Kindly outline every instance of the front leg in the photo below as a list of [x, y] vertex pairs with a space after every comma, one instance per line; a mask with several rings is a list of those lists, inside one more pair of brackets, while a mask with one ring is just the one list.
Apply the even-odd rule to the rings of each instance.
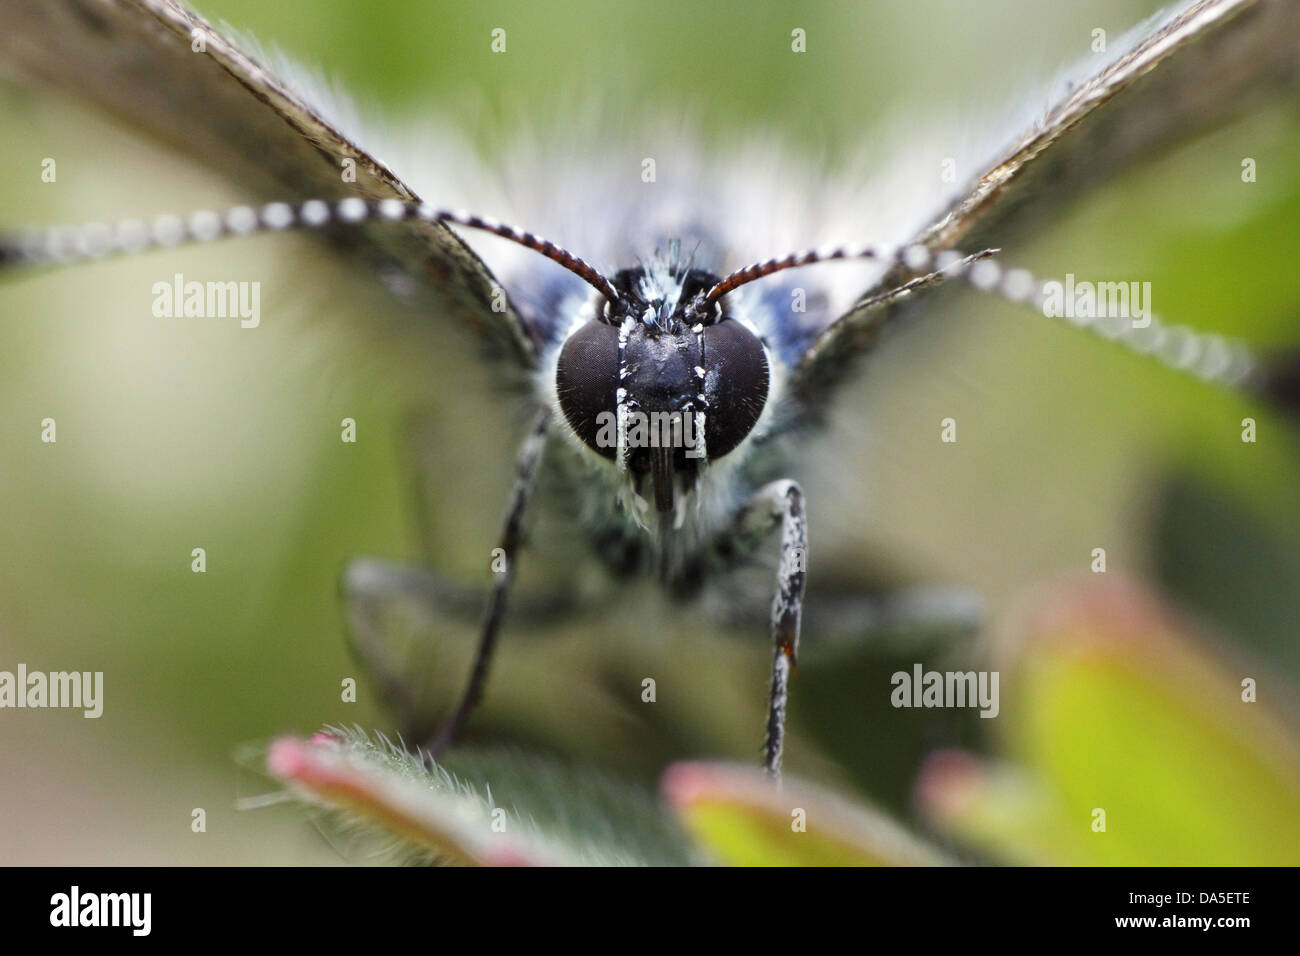
[[504, 559], [504, 566], [497, 574], [481, 619], [479, 640], [469, 678], [460, 700], [427, 748], [426, 760], [437, 759], [459, 732], [482, 696], [514, 573], [515, 556], [522, 537], [523, 520], [530, 495], [535, 483], [550, 422], [550, 409], [543, 409], [536, 417], [528, 435], [519, 451], [516, 462], [516, 473], [498, 542], [498, 548]]
[[807, 541], [803, 491], [793, 480], [778, 480], [761, 487], [741, 507], [730, 530], [718, 544], [744, 551], [753, 550], [779, 522], [781, 529], [781, 551], [775, 592], [771, 608], [771, 631], [774, 653], [764, 754], [764, 769], [774, 776], [779, 776], [782, 762], [789, 682], [796, 668], [802, 609], [806, 583]]

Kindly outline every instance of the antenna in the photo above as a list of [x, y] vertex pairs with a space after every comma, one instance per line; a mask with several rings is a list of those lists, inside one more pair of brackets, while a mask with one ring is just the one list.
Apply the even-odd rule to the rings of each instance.
[[[1030, 307], [1046, 316], [1052, 317], [1045, 304], [1049, 297], [1045, 284], [1023, 269], [1005, 270], [993, 257], [999, 249], [988, 249], [969, 255], [956, 250], [935, 251], [920, 243], [896, 249], [874, 246], [842, 246], [819, 250], [806, 250], [752, 264], [731, 273], [695, 299], [688, 311], [702, 317], [711, 308], [716, 311], [720, 297], [746, 284], [781, 271], [837, 260], [867, 259], [902, 267], [915, 278], [858, 303], [849, 315], [863, 305], [878, 305], [910, 293], [915, 287], [948, 275], [961, 276], [981, 291], [993, 293], [1016, 304]], [[1283, 377], [1262, 365], [1246, 343], [1212, 333], [1203, 333], [1183, 325], [1167, 325], [1152, 315], [1140, 326], [1126, 317], [1075, 317], [1065, 319], [1076, 327], [1085, 328], [1138, 354], [1154, 357], [1169, 368], [1217, 384], [1259, 393], [1268, 390], [1273, 380]]]
[[184, 218], [172, 215], [160, 216], [147, 223], [140, 220], [126, 220], [112, 226], [101, 224], [33, 229], [14, 236], [0, 236], [0, 267], [61, 265], [195, 242], [208, 242], [227, 237], [293, 229], [318, 229], [333, 224], [356, 225], [372, 220], [392, 222], [414, 219], [452, 224], [487, 232], [531, 249], [572, 272], [612, 302], [620, 298], [611, 281], [585, 261], [552, 242], [534, 234], [485, 217], [458, 210], [441, 209], [426, 203], [392, 198], [379, 200], [350, 197], [337, 200], [311, 199], [298, 204], [275, 202], [260, 207], [238, 206], [221, 213], [200, 210]]
[[806, 250], [752, 264], [729, 274], [704, 293], [702, 305], [712, 304], [723, 295], [744, 285], [780, 271], [831, 261], [850, 259], [868, 259], [888, 262], [894, 257], [891, 253], [873, 246], [842, 246], [821, 250]]

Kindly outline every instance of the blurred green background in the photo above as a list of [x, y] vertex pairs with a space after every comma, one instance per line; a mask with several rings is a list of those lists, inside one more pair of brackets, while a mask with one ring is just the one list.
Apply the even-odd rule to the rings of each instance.
[[[240, 746], [335, 721], [390, 728], [393, 720], [346, 652], [337, 577], [348, 559], [365, 554], [417, 561], [422, 553], [407, 445], [413, 417], [433, 442], [428, 517], [443, 570], [481, 585], [522, 419], [456, 334], [399, 320], [387, 294], [303, 238], [276, 236], [4, 281], [0, 293], [0, 668], [104, 670], [106, 713], [96, 722], [59, 710], [0, 712], [0, 860], [13, 863], [331, 863], [342, 857], [292, 810], [236, 811], [235, 801], [273, 788], [231, 758]], [[1300, 657], [1300, 432], [1268, 410], [1180, 377], [1095, 339], [993, 301], [963, 294], [895, 338], [840, 399], [826, 435], [811, 444], [797, 475], [810, 499], [812, 583], [872, 578], [973, 587], [987, 598], [993, 630], [976, 640], [941, 637], [819, 644], [809, 632], [793, 701], [790, 770], [858, 792], [920, 828], [912, 793], [923, 755], [945, 745], [997, 753], [1008, 731], [963, 712], [891, 710], [888, 673], [911, 665], [976, 667], [1007, 610], [1032, 586], [1087, 567], [1092, 547], [1107, 547], [1110, 571], [1135, 576], [1192, 616], [1198, 637], [1228, 669], [1258, 676], [1269, 708], [1292, 711]], [[1086, 53], [1093, 26], [1117, 36], [1159, 5], [1127, 0], [1053, 5], [1004, 2], [752, 5], [479, 3], [205, 0], [200, 9], [325, 70], [361, 101], [413, 119], [436, 107], [493, 149], [508, 149], [520, 115], [578, 116], [595, 89], [618, 109], [703, 115], [724, 135], [774, 127], [811, 158], [852, 149], [889, 112], [947, 102], [996, 102], [1019, 95]], [[1275, 346], [1299, 342], [1300, 125], [1292, 107], [1278, 105], [1155, 158], [1075, 205], [1047, 232], [1003, 257], [1042, 275], [1129, 276], [1152, 281], [1165, 318]], [[620, 615], [580, 617], [549, 636], [507, 626], [477, 739], [516, 739], [648, 784], [673, 757], [757, 758], [769, 654], [764, 633], [721, 634], [639, 590]], [[5, 225], [108, 219], [242, 203], [241, 189], [53, 95], [0, 85], [0, 205]], [[262, 281], [262, 327], [157, 321], [149, 314], [151, 283], [174, 274]], [[436, 687], [459, 683], [468, 625], [447, 625]], [[524, 558], [523, 590], [544, 587], [548, 544], [539, 533]], [[755, 49], [787, 48], [792, 27], [808, 29], [807, 56], [757, 57]], [[650, 717], [639, 702], [640, 675], [655, 675], [661, 696]], [[490, 29], [509, 28], [509, 56], [486, 56]], [[959, 444], [937, 442], [939, 419], [959, 414]], [[58, 185], [39, 183], [41, 157], [58, 157]], [[1258, 158], [1259, 182], [1240, 183], [1241, 156]], [[359, 421], [359, 443], [339, 443], [340, 418]], [[1243, 416], [1259, 419], [1259, 443], [1239, 442]], [[190, 808], [207, 809], [208, 833], [190, 833]], [[58, 420], [58, 444], [39, 442], [40, 420]], [[360, 701], [340, 701], [342, 678], [359, 678]], [[190, 573], [191, 548], [207, 548], [207, 574]]]

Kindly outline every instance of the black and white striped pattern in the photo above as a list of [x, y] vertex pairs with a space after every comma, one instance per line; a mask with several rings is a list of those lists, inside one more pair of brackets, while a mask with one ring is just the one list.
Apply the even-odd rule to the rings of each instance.
[[[1258, 363], [1251, 349], [1244, 343], [1213, 333], [1200, 332], [1186, 326], [1166, 324], [1153, 315], [1146, 326], [1137, 326], [1128, 317], [1096, 316], [1059, 319], [1122, 345], [1134, 353], [1152, 357], [1173, 370], [1192, 375], [1207, 382], [1233, 388], [1246, 384], [1255, 374]], [[994, 259], [980, 259], [963, 270], [964, 277], [979, 290], [996, 294], [1011, 302], [1032, 307], [1040, 314], [1047, 315], [1045, 307], [1046, 294], [1044, 283], [1024, 269], [1005, 270]]]
[[[995, 294], [1015, 304], [1029, 306], [1044, 314], [1044, 284], [1025, 269], [1006, 270], [993, 257], [998, 250], [988, 249], [969, 255], [953, 249], [935, 252], [921, 243], [896, 249], [874, 246], [844, 246], [818, 250], [806, 250], [752, 264], [726, 276], [701, 296], [691, 309], [702, 315], [724, 295], [748, 283], [780, 271], [839, 260], [868, 260], [899, 266], [925, 279], [959, 275], [980, 291]], [[1195, 376], [1204, 381], [1232, 388], [1248, 384], [1259, 364], [1247, 344], [1212, 333], [1202, 333], [1183, 325], [1168, 325], [1153, 316], [1147, 326], [1137, 327], [1127, 318], [1096, 317], [1064, 319], [1079, 328], [1084, 328], [1142, 355], [1153, 357], [1171, 369]], [[906, 285], [877, 297], [881, 303], [909, 290]]]
[[[333, 224], [356, 225], [372, 221], [400, 222], [408, 219], [447, 223], [490, 233], [535, 251], [582, 278], [611, 304], [621, 300], [612, 282], [584, 260], [544, 238], [490, 218], [415, 201], [351, 197], [334, 200], [312, 199], [296, 205], [277, 201], [260, 207], [237, 206], [223, 212], [199, 211], [184, 217], [166, 214], [149, 221], [128, 219], [111, 226], [99, 223], [29, 230], [11, 237], [0, 236], [0, 266], [63, 265], [179, 245], [293, 229], [319, 229]], [[806, 250], [752, 264], [728, 275], [696, 299], [686, 311], [697, 320], [720, 313], [720, 297], [748, 283], [785, 270], [827, 262], [864, 259], [902, 267], [914, 275], [929, 278], [961, 276], [978, 289], [1043, 312], [1043, 284], [1025, 269], [1004, 270], [992, 257], [997, 250], [989, 249], [970, 255], [955, 250], [933, 251], [922, 243], [895, 249], [868, 245]], [[1249, 384], [1260, 365], [1245, 343], [1178, 325], [1167, 325], [1153, 316], [1148, 327], [1135, 327], [1126, 319], [1071, 318], [1067, 320], [1176, 370], [1231, 389]]]
[[14, 236], [0, 236], [0, 265], [64, 265], [150, 250], [291, 229], [319, 229], [333, 224], [356, 225], [370, 221], [402, 222], [408, 219], [447, 223], [490, 233], [531, 249], [579, 276], [607, 299], [616, 300], [619, 296], [611, 282], [587, 262], [543, 238], [492, 219], [463, 211], [440, 208], [424, 202], [352, 197], [334, 200], [311, 199], [296, 205], [277, 201], [260, 207], [238, 206], [221, 213], [200, 210], [187, 216], [163, 215], [149, 221], [126, 220], [113, 225], [94, 223], [78, 226], [32, 229]]
[[708, 460], [706, 425], [706, 417], [710, 408], [707, 393], [707, 357], [705, 348], [704, 325], [698, 323], [691, 329], [696, 338], [701, 362], [695, 369], [698, 386], [693, 410], [695, 435], [701, 464], [706, 464]]
[[799, 484], [791, 479], [778, 479], [761, 486], [736, 510], [728, 526], [718, 533], [710, 544], [714, 552], [750, 556], [767, 541], [775, 530], [780, 529], [780, 548], [775, 588], [770, 609], [770, 630], [773, 654], [768, 713], [763, 751], [763, 766], [768, 773], [779, 779], [783, 758], [790, 682], [796, 670], [807, 575], [808, 536], [804, 494]]
[[[842, 246], [816, 250], [805, 250], [751, 264], [726, 276], [703, 294], [702, 305], [714, 303], [722, 296], [748, 283], [781, 271], [835, 260], [867, 259], [885, 262], [896, 261], [897, 254], [874, 246]], [[701, 307], [699, 311], [702, 315], [705, 310]]]
[[778, 526], [781, 530], [780, 553], [776, 586], [771, 608], [771, 634], [773, 645], [773, 662], [763, 760], [765, 770], [776, 777], [780, 776], [783, 755], [790, 679], [797, 664], [802, 612], [806, 583], [807, 531], [802, 488], [793, 480], [778, 480], [761, 487], [740, 509], [734, 526], [735, 533], [752, 539]]

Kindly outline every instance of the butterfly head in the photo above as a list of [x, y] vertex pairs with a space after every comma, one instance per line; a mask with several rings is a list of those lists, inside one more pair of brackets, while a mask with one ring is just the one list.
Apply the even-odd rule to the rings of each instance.
[[607, 297], [598, 316], [576, 329], [562, 346], [556, 369], [557, 397], [566, 422], [583, 443], [627, 472], [639, 495], [643, 487], [652, 492], [657, 512], [672, 511], [676, 493], [692, 488], [703, 463], [723, 457], [741, 444], [759, 419], [769, 394], [769, 369], [765, 350], [757, 335], [717, 304], [703, 302], [704, 294], [718, 282], [718, 277], [702, 270], [659, 264], [620, 271], [610, 281], [616, 295]]

